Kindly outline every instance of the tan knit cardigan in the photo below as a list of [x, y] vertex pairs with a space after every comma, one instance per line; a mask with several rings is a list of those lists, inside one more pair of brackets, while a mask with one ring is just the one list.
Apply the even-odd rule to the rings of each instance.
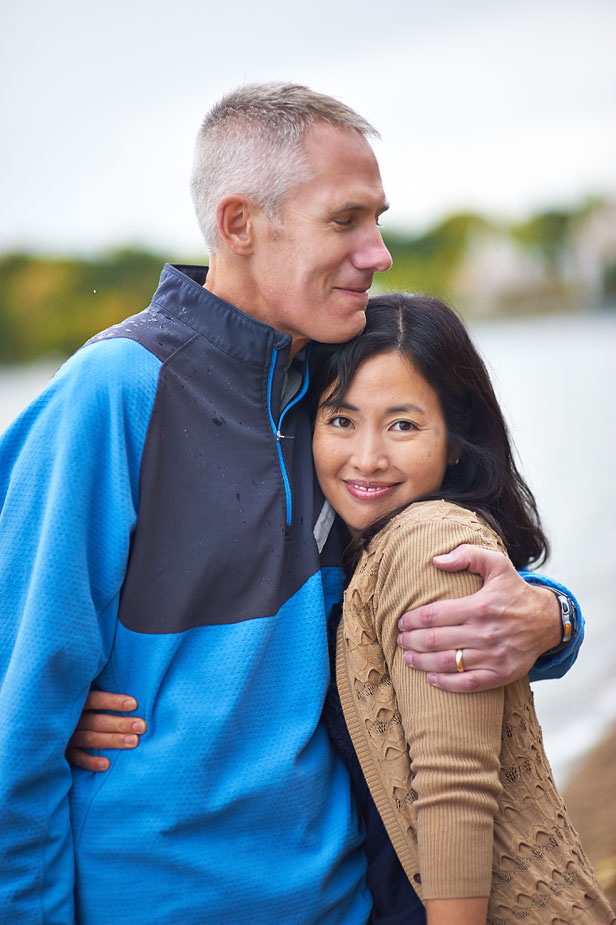
[[458, 694], [438, 690], [427, 682], [425, 672], [408, 668], [396, 643], [398, 618], [406, 610], [428, 602], [473, 593], [482, 581], [470, 572], [446, 573], [433, 566], [431, 558], [464, 542], [504, 552], [501, 540], [476, 514], [440, 500], [413, 504], [384, 528], [364, 552], [346, 594], [337, 643], [337, 683], [347, 725], [370, 790], [403, 867], [421, 899], [490, 896], [488, 922], [498, 925], [520, 923], [612, 923], [616, 920], [599, 886], [551, 776], [527, 678], [494, 691]]

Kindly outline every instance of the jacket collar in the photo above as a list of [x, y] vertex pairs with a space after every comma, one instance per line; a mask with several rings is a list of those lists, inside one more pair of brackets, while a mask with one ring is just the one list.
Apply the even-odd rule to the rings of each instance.
[[165, 264], [152, 304], [177, 318], [239, 361], [258, 366], [269, 363], [272, 350], [280, 351], [277, 366], [287, 366], [292, 338], [259, 321], [203, 288], [208, 268], [202, 266]]

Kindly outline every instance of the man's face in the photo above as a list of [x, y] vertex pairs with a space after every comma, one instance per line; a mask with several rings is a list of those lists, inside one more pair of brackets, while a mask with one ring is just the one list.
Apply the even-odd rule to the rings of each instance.
[[292, 335], [294, 353], [311, 339], [327, 342], [342, 342], [360, 333], [365, 323], [365, 311], [374, 273], [388, 269], [392, 259], [382, 240], [378, 224], [379, 217], [387, 207], [377, 162], [369, 144], [356, 132], [321, 124], [308, 131], [304, 140], [311, 179], [293, 188], [287, 196], [280, 220], [272, 224], [261, 213], [252, 264], [252, 273], [261, 302], [261, 317], [278, 330]]

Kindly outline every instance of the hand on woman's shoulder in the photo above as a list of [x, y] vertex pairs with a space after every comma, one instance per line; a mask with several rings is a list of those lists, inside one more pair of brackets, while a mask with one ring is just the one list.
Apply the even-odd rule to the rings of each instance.
[[370, 542], [368, 548], [364, 553], [349, 587], [348, 600], [354, 597], [379, 609], [382, 617], [386, 612], [395, 611], [398, 617], [405, 611], [432, 601], [473, 594], [481, 585], [481, 579], [467, 571], [459, 572], [445, 572], [437, 568], [433, 561], [434, 557], [448, 552], [460, 545], [467, 544], [501, 552], [505, 551], [502, 541], [495, 531], [476, 513], [451, 502], [442, 500], [414, 502], [393, 518]]

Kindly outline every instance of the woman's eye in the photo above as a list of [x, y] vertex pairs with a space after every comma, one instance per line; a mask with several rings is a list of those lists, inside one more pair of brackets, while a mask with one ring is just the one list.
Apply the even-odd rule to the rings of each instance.
[[416, 425], [412, 422], [402, 420], [404, 421], [396, 421], [391, 425], [391, 429], [398, 432], [405, 432], [403, 433], [411, 432], [417, 429]]
[[339, 428], [346, 429], [352, 426], [352, 422], [347, 417], [341, 416], [335, 416], [330, 419], [329, 423], [333, 426]]

